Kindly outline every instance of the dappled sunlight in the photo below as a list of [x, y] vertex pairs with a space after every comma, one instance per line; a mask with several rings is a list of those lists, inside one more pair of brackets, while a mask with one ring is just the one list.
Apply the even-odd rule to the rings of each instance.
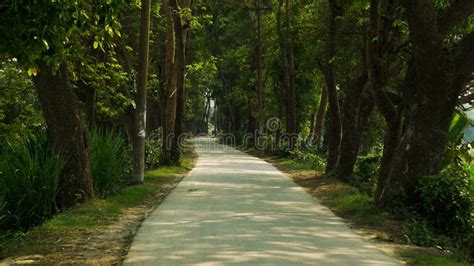
[[315, 201], [299, 187], [269, 164], [239, 152], [227, 149], [217, 150], [219, 146], [210, 146], [211, 150], [198, 148], [199, 159], [196, 167], [178, 186], [143, 224], [136, 237], [124, 264], [150, 264], [167, 265], [172, 264], [217, 265], [239, 264], [246, 265], [258, 264], [275, 265], [320, 265], [335, 264], [368, 265], [397, 265], [396, 261], [388, 257], [351, 231], [343, 221]]

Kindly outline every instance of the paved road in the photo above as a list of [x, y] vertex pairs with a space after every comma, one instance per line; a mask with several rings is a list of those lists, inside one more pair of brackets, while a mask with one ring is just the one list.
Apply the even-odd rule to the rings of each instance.
[[327, 209], [318, 203], [300, 187], [271, 165], [260, 159], [216, 143], [211, 139], [201, 138], [194, 141], [199, 158], [196, 166], [188, 175], [143, 224], [136, 236], [124, 264], [129, 265], [398, 265], [397, 261], [380, 251], [364, 240]]

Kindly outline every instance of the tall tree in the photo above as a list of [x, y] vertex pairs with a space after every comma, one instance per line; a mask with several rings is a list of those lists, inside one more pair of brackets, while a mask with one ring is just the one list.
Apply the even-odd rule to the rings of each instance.
[[293, 44], [292, 17], [291, 7], [289, 1], [290, 0], [280, 0], [279, 3], [277, 17], [277, 29], [279, 37], [280, 50], [283, 67], [283, 86], [285, 95], [282, 97], [286, 98], [286, 130], [289, 135], [289, 148], [293, 148], [296, 142], [296, 135], [298, 131], [297, 127], [296, 104], [296, 92], [294, 48]]
[[133, 148], [133, 176], [132, 183], [142, 183], [144, 179], [145, 151], [146, 121], [146, 107], [147, 89], [149, 54], [149, 40], [150, 18], [151, 0], [142, 0], [141, 5], [140, 28], [139, 51], [137, 82], [137, 90], [135, 102], [136, 105], [135, 120], [137, 130], [135, 131], [137, 140]]
[[323, 63], [319, 61], [320, 68], [323, 73], [328, 93], [328, 123], [329, 125], [327, 130], [328, 156], [326, 166], [326, 172], [331, 172], [336, 169], [337, 162], [339, 154], [339, 150], [341, 138], [341, 121], [339, 104], [336, 81], [334, 70], [337, 40], [338, 22], [337, 20], [342, 16], [343, 12], [342, 7], [334, 0], [328, 0], [330, 10], [328, 39], [326, 45], [326, 51], [327, 61]]
[[186, 59], [186, 47], [188, 36], [189, 23], [188, 22], [189, 18], [186, 18], [185, 11], [187, 11], [191, 8], [192, 2], [191, 0], [185, 0], [181, 1], [181, 5], [178, 5], [178, 0], [173, 0], [171, 1], [174, 11], [174, 22], [176, 45], [176, 61], [177, 89], [176, 120], [172, 147], [171, 164], [176, 165], [180, 163], [180, 146], [184, 136], [185, 105], [186, 105], [185, 81]]
[[173, 142], [175, 131], [176, 110], [177, 94], [177, 74], [176, 51], [175, 13], [177, 11], [174, 7], [173, 0], [165, 0], [163, 3], [163, 9], [166, 19], [166, 25], [165, 58], [162, 78], [165, 80], [162, 88], [160, 88], [160, 101], [162, 108], [161, 117], [162, 115], [162, 132], [163, 142], [161, 159], [161, 163], [165, 165], [173, 165], [175, 161], [172, 156], [176, 155], [172, 152]]
[[437, 14], [432, 0], [415, 0], [413, 1], [403, 1], [401, 5], [405, 8], [410, 32], [410, 41], [413, 47], [413, 57], [406, 74], [405, 79], [406, 87], [403, 96], [408, 108], [405, 114], [405, 129], [402, 134], [400, 142], [395, 152], [388, 177], [392, 182], [401, 184], [404, 190], [408, 204], [415, 206], [420, 197], [418, 188], [421, 177], [438, 173], [442, 168], [442, 163], [447, 144], [449, 127], [459, 96], [471, 78], [474, 70], [474, 54], [471, 49], [474, 45], [474, 32], [468, 32], [459, 37], [452, 47], [446, 47], [445, 37], [457, 26], [465, 21], [474, 12], [474, 2], [465, 0], [455, 1], [442, 17]]

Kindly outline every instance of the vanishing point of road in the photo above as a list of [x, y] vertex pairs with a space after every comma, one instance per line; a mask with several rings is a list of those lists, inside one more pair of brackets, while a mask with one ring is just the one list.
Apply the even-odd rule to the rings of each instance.
[[343, 221], [318, 202], [286, 176], [267, 162], [224, 145], [220, 145], [210, 138], [199, 138], [193, 140], [198, 157], [196, 166], [173, 191], [143, 223], [134, 239], [130, 250], [124, 262], [125, 265], [399, 265], [398, 261], [379, 250], [350, 229]]

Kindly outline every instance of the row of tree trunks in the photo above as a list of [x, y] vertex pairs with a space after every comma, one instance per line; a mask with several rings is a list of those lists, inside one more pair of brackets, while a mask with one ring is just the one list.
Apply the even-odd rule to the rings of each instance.
[[[296, 135], [298, 132], [296, 110], [296, 84], [295, 67], [294, 50], [292, 38], [287, 36], [292, 36], [292, 29], [291, 10], [288, 0], [280, 0], [279, 3], [277, 17], [277, 22], [280, 50], [283, 66], [283, 77], [284, 97], [286, 100], [286, 133], [290, 134], [288, 146], [291, 150], [295, 146], [297, 138]], [[284, 21], [282, 16], [283, 4], [285, 9], [285, 14]]]

